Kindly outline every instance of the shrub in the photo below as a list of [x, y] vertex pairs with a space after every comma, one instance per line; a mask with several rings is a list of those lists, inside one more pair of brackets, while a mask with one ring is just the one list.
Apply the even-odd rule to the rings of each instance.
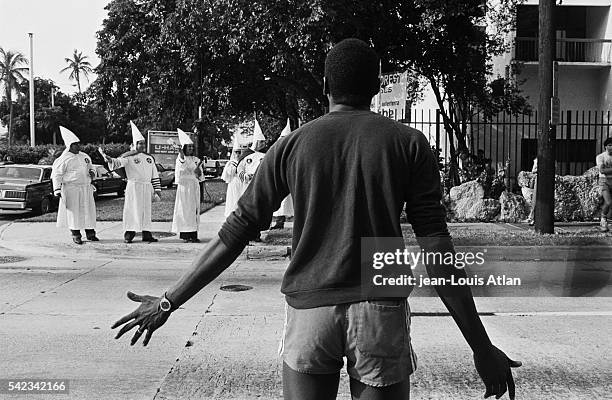
[[[62, 153], [65, 148], [63, 145], [49, 145], [51, 144], [32, 147], [25, 145], [12, 146], [8, 149], [4, 146], [0, 148], [0, 159], [4, 159], [5, 156], [9, 155], [14, 163], [23, 164], [45, 164], [50, 165]], [[104, 162], [97, 149], [100, 145], [106, 153], [112, 157], [117, 157], [130, 149], [129, 144], [121, 143], [99, 144], [87, 144], [82, 146], [81, 150], [90, 156], [94, 163], [103, 164]]]

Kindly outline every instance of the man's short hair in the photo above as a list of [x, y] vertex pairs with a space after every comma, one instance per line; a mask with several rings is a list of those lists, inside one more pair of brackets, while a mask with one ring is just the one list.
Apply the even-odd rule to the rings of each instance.
[[325, 62], [325, 77], [327, 84], [327, 88], [336, 103], [356, 106], [370, 103], [373, 96], [378, 92], [380, 87], [379, 72], [379, 58], [375, 51], [366, 43], [358, 39], [351, 38], [343, 40], [335, 45], [328, 53]]
[[612, 137], [608, 137], [604, 142], [604, 144], [603, 142], [604, 147], [608, 145], [611, 145], [612, 143]]

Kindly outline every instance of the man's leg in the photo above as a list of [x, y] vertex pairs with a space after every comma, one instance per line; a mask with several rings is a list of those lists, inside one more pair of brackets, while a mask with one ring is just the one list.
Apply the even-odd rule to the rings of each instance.
[[331, 400], [336, 399], [340, 376], [339, 372], [332, 374], [308, 374], [298, 372], [292, 369], [285, 363], [283, 363], [283, 396], [285, 400]]
[[350, 385], [351, 395], [353, 400], [409, 400], [410, 396], [410, 378], [393, 385], [382, 387], [374, 387], [366, 385], [363, 383], [351, 378], [350, 381]]
[[142, 241], [151, 242], [157, 242], [158, 240], [151, 235], [153, 234], [149, 231], [142, 231]]
[[600, 229], [603, 231], [608, 231], [608, 222], [606, 218], [610, 218], [610, 212], [612, 209], [612, 196], [609, 188], [602, 188], [602, 196], [604, 200], [604, 205], [603, 203], [600, 225]]
[[133, 240], [135, 236], [135, 231], [126, 231], [124, 234], [124, 239], [125, 243], [132, 243]]
[[92, 241], [99, 241], [99, 240], [96, 235], [96, 233], [94, 229], [85, 229], [86, 236], [87, 240]]
[[73, 241], [76, 244], [83, 244], [80, 230], [71, 230], [71, 233]]

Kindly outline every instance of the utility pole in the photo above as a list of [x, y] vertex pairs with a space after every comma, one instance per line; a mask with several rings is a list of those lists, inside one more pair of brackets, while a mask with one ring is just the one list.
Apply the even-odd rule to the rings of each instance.
[[540, 86], [538, 109], [539, 116], [538, 127], [538, 153], [537, 190], [535, 202], [535, 231], [542, 234], [546, 233], [550, 234], [554, 233], [554, 216], [555, 162], [555, 151], [556, 123], [551, 112], [553, 108], [558, 108], [558, 100], [554, 100], [553, 93], [553, 64], [556, 54], [556, 37], [554, 23], [555, 0], [539, 0], [539, 64], [538, 75]]
[[30, 146], [33, 147], [35, 146], [35, 127], [34, 104], [34, 72], [33, 49], [33, 33], [28, 33], [30, 40], [30, 74], [29, 97], [30, 119]]

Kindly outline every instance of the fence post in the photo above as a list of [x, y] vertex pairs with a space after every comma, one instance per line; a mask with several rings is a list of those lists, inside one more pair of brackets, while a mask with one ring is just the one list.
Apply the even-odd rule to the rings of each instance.
[[567, 110], [566, 113], [567, 113], [566, 126], [566, 135], [565, 152], [566, 166], [565, 171], [566, 171], [565, 175], [569, 175], [570, 173], [571, 165], [570, 167], [569, 154], [569, 146], [571, 138], [572, 116], [571, 110]]
[[436, 122], [435, 120], [436, 126], [435, 130], [436, 140], [436, 148], [441, 151], [440, 146], [440, 130], [441, 132], [440, 123], [440, 110], [438, 109], [436, 109], [436, 117], [435, 115]]

